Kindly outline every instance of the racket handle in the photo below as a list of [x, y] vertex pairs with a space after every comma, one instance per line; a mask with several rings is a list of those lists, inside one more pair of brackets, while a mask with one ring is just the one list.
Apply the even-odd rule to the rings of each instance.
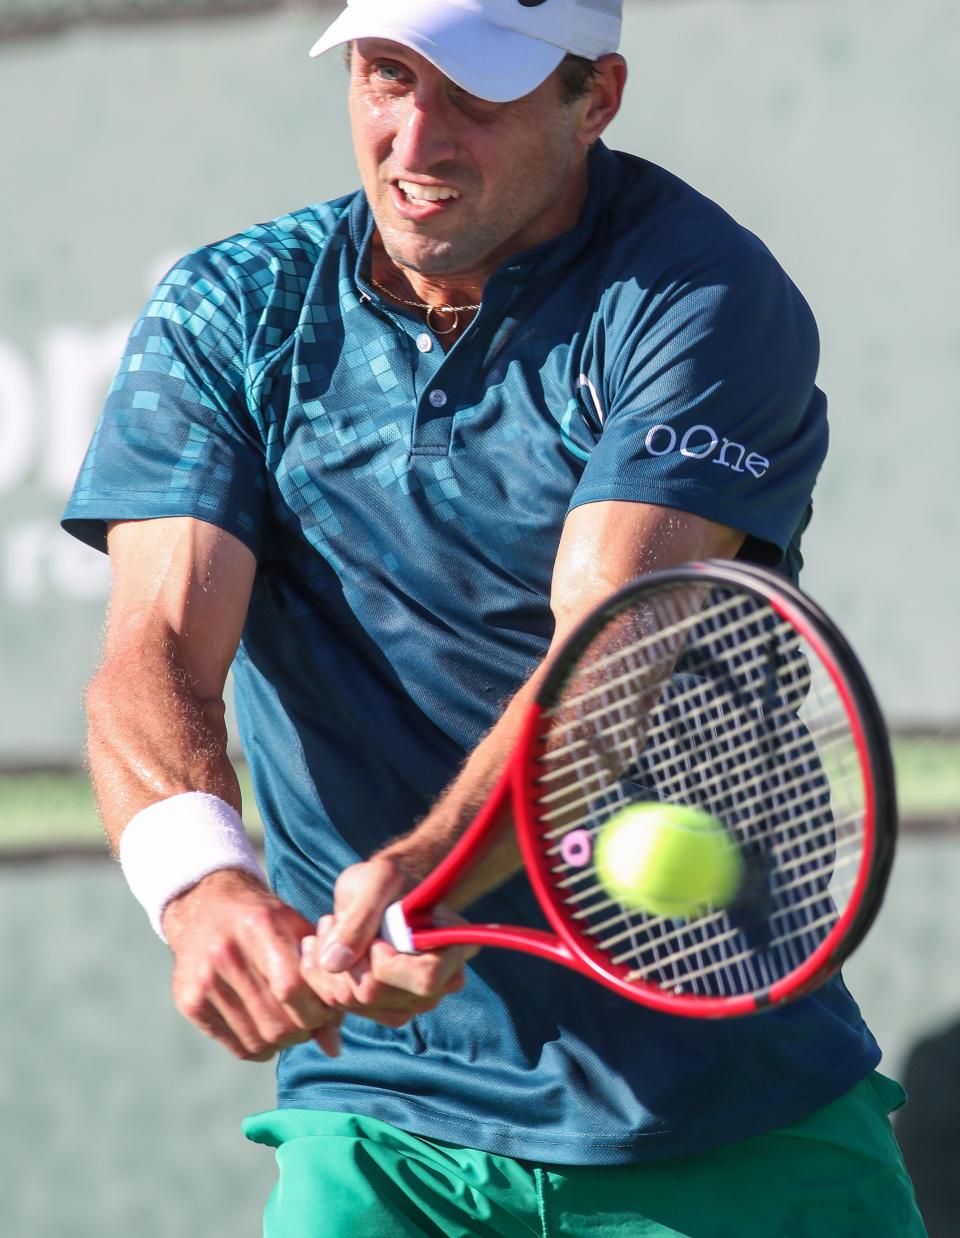
[[384, 914], [380, 931], [381, 938], [399, 952], [409, 954], [417, 953], [413, 940], [412, 932], [406, 920], [401, 902], [397, 901], [388, 906]]

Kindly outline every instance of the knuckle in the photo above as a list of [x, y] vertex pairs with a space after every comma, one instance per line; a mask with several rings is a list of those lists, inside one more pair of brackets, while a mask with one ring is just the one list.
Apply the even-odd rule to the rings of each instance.
[[308, 1030], [325, 1021], [330, 1017], [330, 1011], [327, 1004], [314, 993], [309, 990], [297, 1000], [282, 1007], [292, 1029], [299, 1030]]
[[235, 966], [238, 960], [239, 952], [236, 942], [231, 937], [222, 937], [212, 943], [207, 954], [207, 967], [208, 983], [212, 983], [213, 974], [220, 973]]
[[313, 1031], [304, 1029], [299, 1029], [289, 1033], [278, 1042], [278, 1047], [284, 1048], [303, 1043], [310, 1039]]
[[307, 988], [307, 1000], [305, 1004], [312, 1008], [316, 1003], [325, 1004], [330, 1004], [333, 999], [332, 989], [327, 978], [321, 972], [305, 977]]
[[339, 1004], [334, 994], [328, 989], [322, 986], [318, 986], [313, 992], [314, 1002], [309, 1008], [309, 1017], [315, 1017], [318, 1010], [336, 1008]]
[[187, 1001], [182, 1001], [176, 1002], [176, 1008], [182, 1016], [195, 1025], [202, 1025], [205, 1021], [204, 1004], [197, 1000]]
[[267, 1050], [274, 1051], [279, 1047], [284, 1046], [287, 1042], [292, 1030], [289, 1024], [273, 1023], [260, 1026], [256, 1039], [252, 1042], [253, 1046], [258, 1052]]
[[378, 1000], [382, 1000], [384, 993], [384, 986], [369, 974], [356, 984], [353, 997], [355, 1002], [364, 1005], [376, 1005]]
[[273, 1052], [273, 1041], [256, 1029], [246, 1029], [241, 1038], [242, 1046], [246, 1056], [254, 1058], [261, 1054]]
[[260, 1031], [267, 1041], [274, 1044], [299, 1031], [298, 1025], [286, 1010], [279, 1010], [271, 1013], [260, 1021]]
[[289, 1004], [294, 1003], [304, 995], [304, 983], [299, 972], [284, 971], [276, 975], [271, 986], [271, 990], [275, 998], [282, 1003]]
[[352, 1005], [355, 999], [353, 990], [348, 980], [340, 974], [331, 978], [333, 982], [328, 984], [325, 997], [329, 1004], [342, 1008]]
[[288, 1018], [288, 1027], [294, 1030], [298, 1033], [309, 1029], [315, 1021], [306, 1011], [297, 1006], [288, 1006], [286, 1010]]
[[242, 948], [249, 951], [283, 934], [283, 924], [286, 908], [272, 902], [258, 902], [244, 907], [235, 924], [235, 939], [240, 945], [234, 948]]
[[191, 986], [180, 989], [174, 996], [175, 1006], [182, 1015], [194, 1022], [198, 1021], [203, 1018], [207, 1008], [206, 990], [200, 986]]
[[265, 1062], [271, 1059], [274, 1055], [275, 1051], [272, 1047], [250, 1048], [245, 1046], [238, 1055], [242, 1060], [254, 1062]]
[[247, 931], [257, 935], [268, 933], [274, 930], [278, 921], [280, 909], [271, 904], [261, 903], [247, 909], [244, 918], [244, 926]]
[[413, 978], [412, 990], [417, 996], [425, 998], [431, 997], [440, 986], [441, 978], [441, 971], [439, 963], [429, 962], [416, 972]]

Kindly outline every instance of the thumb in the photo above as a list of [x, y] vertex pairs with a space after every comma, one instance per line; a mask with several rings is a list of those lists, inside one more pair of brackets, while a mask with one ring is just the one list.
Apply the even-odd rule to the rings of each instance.
[[383, 915], [387, 907], [402, 894], [410, 883], [390, 860], [376, 858], [344, 870], [337, 881], [334, 893], [334, 922], [324, 944], [320, 958], [321, 966], [334, 973], [347, 970], [367, 951], [371, 943], [379, 937]]

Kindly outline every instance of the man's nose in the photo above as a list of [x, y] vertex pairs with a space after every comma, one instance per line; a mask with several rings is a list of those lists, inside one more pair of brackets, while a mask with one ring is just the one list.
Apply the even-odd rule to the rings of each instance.
[[457, 144], [449, 120], [448, 110], [435, 96], [421, 97], [412, 94], [407, 98], [394, 143], [394, 154], [399, 165], [406, 171], [423, 173], [442, 162], [456, 156]]

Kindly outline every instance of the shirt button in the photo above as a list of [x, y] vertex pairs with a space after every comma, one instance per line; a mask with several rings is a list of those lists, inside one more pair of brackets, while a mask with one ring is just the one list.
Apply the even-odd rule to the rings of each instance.
[[431, 351], [433, 347], [433, 341], [430, 335], [426, 333], [421, 333], [416, 340], [416, 346], [421, 353], [427, 353]]
[[430, 393], [428, 397], [430, 404], [436, 408], [441, 408], [445, 406], [448, 398], [446, 393], [442, 390], [438, 389], [434, 389]]

